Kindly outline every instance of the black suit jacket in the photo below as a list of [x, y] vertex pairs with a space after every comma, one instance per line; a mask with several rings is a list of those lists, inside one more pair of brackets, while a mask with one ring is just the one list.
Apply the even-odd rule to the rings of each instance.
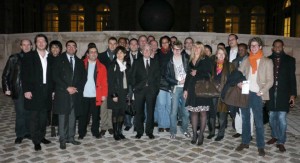
[[[129, 50], [126, 54], [125, 59], [125, 61], [131, 65], [134, 63], [131, 64], [131, 59], [133, 59], [129, 56], [131, 55]], [[136, 53], [137, 57], [136, 60], [134, 57], [133, 60], [134, 58], [133, 62], [138, 59], [143, 57], [142, 53], [139, 51], [138, 51], [137, 55]]]
[[[98, 58], [101, 63], [105, 65], [106, 69], [108, 70], [108, 69], [110, 65], [113, 61], [114, 60], [110, 60], [110, 58], [108, 56], [108, 52], [106, 51], [104, 52], [103, 52], [99, 54], [98, 53]], [[115, 55], [114, 59], [116, 57]]]
[[[51, 76], [52, 70], [53, 58], [51, 58], [49, 53], [47, 58], [46, 85], [46, 93], [41, 91], [44, 86], [43, 81], [43, 70], [41, 61], [38, 52], [35, 50], [26, 55], [24, 55], [24, 58], [22, 64], [22, 69], [21, 73], [23, 93], [30, 92], [32, 93], [32, 99], [25, 99], [24, 103], [25, 109], [32, 110], [48, 109], [49, 110], [51, 109], [52, 103], [51, 96], [53, 88], [52, 75]], [[46, 100], [39, 97], [43, 97], [46, 96]]]
[[[269, 90], [269, 92], [270, 100], [267, 105], [270, 111], [284, 111], [288, 112], [289, 110], [289, 100], [291, 95], [297, 96], [296, 76], [295, 75], [295, 58], [285, 54], [281, 54], [280, 61], [278, 76], [277, 96], [276, 99], [274, 95], [275, 89], [275, 81], [273, 85]], [[268, 57], [273, 60], [273, 64], [274, 63], [275, 53]], [[275, 68], [275, 63], [274, 66]]]
[[134, 92], [138, 92], [147, 86], [146, 85], [147, 81], [148, 81], [148, 85], [156, 94], [159, 90], [160, 82], [160, 69], [158, 61], [151, 58], [150, 61], [150, 69], [148, 73], [147, 75], [147, 73], [144, 62], [143, 57], [142, 57], [138, 59], [133, 63], [133, 64], [131, 72], [131, 82]]
[[[80, 115], [80, 110], [82, 110], [82, 103], [83, 91], [86, 81], [87, 76], [86, 73], [83, 62], [84, 61], [80, 60], [77, 56], [73, 56], [75, 60], [74, 75], [72, 75], [72, 69], [66, 53], [62, 53], [61, 55], [57, 57], [54, 67], [53, 72], [53, 77], [55, 85], [54, 110], [53, 108], [54, 113], [61, 114], [69, 114], [72, 108], [71, 107], [71, 102], [74, 106], [75, 112], [76, 115]], [[67, 88], [71, 86], [76, 87], [78, 92], [72, 95], [68, 94]]]

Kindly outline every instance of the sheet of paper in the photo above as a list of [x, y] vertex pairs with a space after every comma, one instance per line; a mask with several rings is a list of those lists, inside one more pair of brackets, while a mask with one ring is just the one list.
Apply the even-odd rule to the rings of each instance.
[[243, 81], [242, 88], [242, 94], [249, 94], [249, 87], [250, 89], [249, 85], [249, 81]]

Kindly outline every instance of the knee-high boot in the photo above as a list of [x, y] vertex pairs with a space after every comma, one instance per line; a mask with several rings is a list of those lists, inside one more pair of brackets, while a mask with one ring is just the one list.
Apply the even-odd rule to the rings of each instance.
[[118, 135], [120, 139], [125, 139], [125, 137], [122, 133], [122, 130], [123, 122], [118, 122]]
[[113, 129], [114, 131], [113, 136], [116, 141], [120, 140], [120, 137], [118, 131], [118, 123], [114, 122], [113, 125]]

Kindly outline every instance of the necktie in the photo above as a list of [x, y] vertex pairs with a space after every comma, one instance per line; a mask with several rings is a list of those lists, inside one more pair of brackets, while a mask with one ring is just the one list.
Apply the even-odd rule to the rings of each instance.
[[70, 65], [73, 72], [73, 57], [70, 57]]
[[146, 68], [148, 74], [150, 68], [149, 61], [147, 58], [146, 63]]

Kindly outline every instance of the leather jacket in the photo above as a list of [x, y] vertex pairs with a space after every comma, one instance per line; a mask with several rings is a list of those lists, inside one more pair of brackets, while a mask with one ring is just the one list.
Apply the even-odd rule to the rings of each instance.
[[21, 53], [13, 54], [9, 57], [9, 58], [3, 71], [2, 78], [2, 86], [4, 94], [7, 91], [11, 91], [11, 95], [13, 99], [17, 99], [21, 93], [22, 94], [23, 94], [22, 89], [21, 79], [21, 75], [22, 59], [24, 55], [24, 52], [19, 52]]
[[[174, 86], [178, 84], [179, 81], [176, 79], [174, 67], [173, 56], [168, 63], [167, 65], [166, 74], [166, 80], [169, 84], [170, 85], [172, 90], [173, 90]], [[188, 67], [189, 57], [187, 53], [183, 53], [181, 54], [182, 58], [182, 61], [184, 69], [187, 74], [188, 71]]]

